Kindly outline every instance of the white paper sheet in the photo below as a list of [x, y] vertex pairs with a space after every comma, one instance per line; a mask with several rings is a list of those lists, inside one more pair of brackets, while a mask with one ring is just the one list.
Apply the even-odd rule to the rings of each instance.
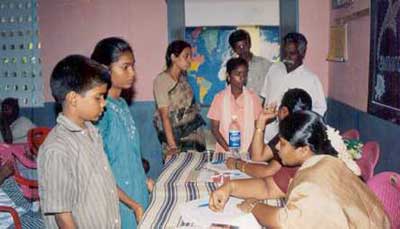
[[212, 176], [219, 174], [229, 175], [231, 180], [241, 179], [245, 179], [252, 178], [239, 170], [232, 170], [227, 168], [225, 164], [226, 163], [220, 163], [216, 164], [212, 163], [206, 163], [203, 169], [201, 169], [199, 176], [198, 181], [205, 181], [212, 182]]
[[197, 226], [204, 227], [208, 227], [212, 224], [226, 224], [236, 226], [240, 228], [261, 228], [254, 216], [251, 214], [241, 212], [237, 205], [243, 201], [243, 200], [236, 198], [231, 197], [222, 212], [214, 212], [209, 209], [208, 204], [208, 197], [205, 199], [200, 199], [188, 202], [183, 204], [178, 207], [184, 222], [193, 223]]

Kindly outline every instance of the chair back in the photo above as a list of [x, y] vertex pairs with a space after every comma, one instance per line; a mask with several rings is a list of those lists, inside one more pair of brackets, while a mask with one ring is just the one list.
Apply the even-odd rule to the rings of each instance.
[[362, 150], [362, 154], [360, 159], [355, 162], [359, 165], [359, 166], [361, 170], [361, 175], [362, 179], [366, 182], [374, 175], [374, 170], [377, 164], [379, 158], [380, 152], [380, 150], [379, 143], [375, 141], [368, 141], [363, 145]]
[[358, 140], [359, 140], [360, 136], [359, 131], [356, 129], [350, 129], [348, 130], [343, 133], [342, 132], [342, 137], [346, 139], [353, 140], [351, 139]]
[[400, 174], [393, 172], [383, 172], [376, 175], [369, 180], [367, 184], [380, 200], [391, 222], [392, 229], [396, 229], [400, 228]]
[[45, 127], [35, 127], [37, 128], [33, 128], [28, 131], [28, 143], [32, 154], [37, 156], [39, 149], [40, 145], [43, 143], [46, 138], [48, 134], [51, 130], [51, 128]]
[[28, 157], [26, 152], [30, 150], [27, 144], [11, 144], [13, 145], [5, 144], [0, 144], [0, 157], [3, 164], [8, 161], [12, 162], [13, 170], [13, 175], [16, 182], [21, 189], [21, 191], [26, 198], [30, 200], [39, 200], [37, 177], [33, 180], [34, 175], [28, 176], [22, 173], [24, 172], [29, 173], [36, 173], [36, 167], [37, 165], [35, 161]]
[[4, 165], [6, 162], [11, 161], [13, 160], [13, 156], [10, 150], [10, 147], [11, 145], [4, 143], [0, 143], [0, 165]]
[[12, 218], [13, 222], [13, 228], [18, 229], [22, 229], [22, 225], [21, 220], [19, 216], [17, 211], [13, 208], [9, 206], [4, 206], [0, 205], [0, 212], [2, 212], [10, 214]]

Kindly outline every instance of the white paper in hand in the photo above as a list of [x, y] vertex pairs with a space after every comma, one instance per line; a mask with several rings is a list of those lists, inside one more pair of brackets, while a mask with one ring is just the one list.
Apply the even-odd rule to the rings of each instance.
[[195, 226], [208, 227], [212, 224], [224, 224], [236, 226], [240, 228], [261, 228], [254, 216], [252, 214], [244, 213], [237, 207], [237, 204], [241, 203], [243, 200], [236, 198], [231, 197], [222, 212], [214, 212], [208, 208], [208, 199], [200, 199], [188, 202], [180, 205], [179, 210], [184, 222], [189, 223], [194, 223]]

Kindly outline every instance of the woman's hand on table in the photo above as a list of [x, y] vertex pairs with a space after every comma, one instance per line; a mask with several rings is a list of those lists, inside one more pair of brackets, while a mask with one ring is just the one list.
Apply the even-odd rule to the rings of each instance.
[[226, 183], [219, 188], [213, 192], [211, 193], [209, 201], [209, 207], [211, 210], [216, 212], [221, 211], [224, 209], [225, 205], [229, 198], [231, 192], [230, 183], [232, 182], [227, 182], [229, 183]]
[[167, 145], [166, 150], [167, 148], [167, 154], [173, 154], [178, 153], [178, 147], [175, 145]]
[[175, 154], [168, 154], [168, 152], [165, 156], [164, 163], [168, 162], [173, 156]]
[[244, 201], [237, 205], [237, 206], [242, 212], [247, 213], [251, 213], [253, 209], [258, 202], [258, 200], [253, 198], [251, 198], [244, 200]]
[[167, 151], [165, 157], [165, 162], [169, 161], [172, 157], [174, 155], [179, 153], [179, 151], [177, 147], [178, 146], [171, 145], [167, 145], [167, 148], [166, 146]]
[[149, 178], [147, 178], [146, 183], [148, 191], [151, 192], [153, 191], [155, 183], [153, 179]]
[[226, 161], [225, 163], [227, 167], [227, 168], [231, 170], [236, 169], [236, 167], [237, 159], [230, 157], [226, 160]]

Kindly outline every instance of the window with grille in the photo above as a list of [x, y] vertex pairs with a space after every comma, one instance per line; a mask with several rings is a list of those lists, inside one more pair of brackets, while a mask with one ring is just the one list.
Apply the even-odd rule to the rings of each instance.
[[40, 52], [39, 29], [37, 11], [37, 0], [0, 0], [0, 99], [2, 100], [8, 97], [18, 98], [21, 107], [34, 107], [43, 106], [44, 102], [44, 95], [42, 74], [41, 69]]

